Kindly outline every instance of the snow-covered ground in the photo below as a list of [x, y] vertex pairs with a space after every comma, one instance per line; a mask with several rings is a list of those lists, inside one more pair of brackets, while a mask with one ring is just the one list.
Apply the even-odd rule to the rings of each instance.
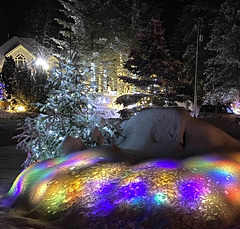
[[23, 121], [26, 117], [33, 117], [37, 114], [33, 113], [27, 112], [10, 112], [2, 110], [0, 110], [0, 147], [2, 146], [6, 146], [14, 144], [16, 144], [16, 140], [15, 140], [11, 138], [19, 133], [20, 132], [16, 130], [18, 126], [17, 125]]
[[19, 112], [9, 111], [1, 110], [0, 108], [0, 121], [3, 120], [20, 120], [24, 119], [29, 116], [32, 117], [33, 117], [37, 114], [36, 113], [28, 112]]
[[205, 118], [207, 119], [202, 119], [205, 121], [221, 129], [231, 136], [240, 140], [240, 124], [237, 123], [230, 120], [223, 120], [216, 118]]
[[[90, 149], [83, 154], [68, 155], [64, 158], [42, 163], [30, 168], [25, 174], [17, 179], [14, 188], [9, 194], [9, 198], [18, 196], [19, 191], [21, 191], [20, 202], [12, 201], [19, 207], [27, 207], [28, 211], [12, 208], [0, 208], [0, 228], [12, 229], [21, 228], [61, 229], [70, 228], [124, 228], [205, 228], [239, 228], [237, 219], [240, 206], [240, 152], [239, 141], [230, 137], [220, 130], [180, 113], [171, 110], [161, 114], [156, 115], [162, 118], [155, 119], [156, 114], [136, 116], [130, 121], [124, 133], [128, 135], [118, 143], [121, 147], [132, 150], [136, 154], [141, 153], [142, 149], [154, 152], [158, 148], [159, 158], [163, 152], [161, 146], [165, 147], [170, 158], [172, 148], [176, 153], [181, 153], [185, 150], [195, 156], [204, 149], [206, 155], [189, 158], [185, 160], [164, 160], [158, 159], [143, 162], [135, 166], [122, 163], [96, 163], [100, 160], [104, 161], [107, 157], [99, 153], [98, 149]], [[15, 150], [13, 146], [0, 147], [0, 193], [5, 192], [21, 169], [20, 165], [25, 157], [25, 153], [19, 150]], [[54, 221], [49, 223], [44, 219], [38, 220], [32, 219], [44, 216], [43, 211], [60, 213], [61, 217]], [[101, 148], [101, 152], [109, 152], [114, 158], [114, 153], [123, 153], [116, 148]], [[85, 169], [86, 164], [91, 166]], [[116, 206], [115, 211], [111, 210]], [[104, 213], [102, 217], [99, 213]]]

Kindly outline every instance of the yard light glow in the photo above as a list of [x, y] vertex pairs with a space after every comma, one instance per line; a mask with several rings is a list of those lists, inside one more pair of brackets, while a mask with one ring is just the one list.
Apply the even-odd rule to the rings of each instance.
[[26, 110], [24, 106], [20, 105], [19, 105], [15, 107], [15, 110], [18, 112], [24, 112]]
[[45, 62], [47, 61], [41, 58], [38, 58], [35, 63], [37, 67], [38, 66], [41, 66], [44, 70], [48, 70], [49, 68], [49, 66], [47, 62]]

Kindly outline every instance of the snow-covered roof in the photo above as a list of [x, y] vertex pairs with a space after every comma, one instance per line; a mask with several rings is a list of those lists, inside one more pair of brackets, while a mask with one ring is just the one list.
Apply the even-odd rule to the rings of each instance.
[[20, 45], [21, 45], [25, 48], [30, 52], [33, 53], [34, 51], [34, 40], [31, 38], [20, 37], [14, 36], [6, 42], [0, 46], [0, 65], [2, 65], [5, 59], [5, 55], [15, 48], [16, 47]]

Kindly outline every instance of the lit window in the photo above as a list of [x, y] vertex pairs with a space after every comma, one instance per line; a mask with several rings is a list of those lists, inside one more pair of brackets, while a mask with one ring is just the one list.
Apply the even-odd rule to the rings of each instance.
[[21, 66], [25, 63], [26, 63], [26, 59], [24, 55], [20, 54], [19, 54], [15, 57], [15, 61], [16, 65]]

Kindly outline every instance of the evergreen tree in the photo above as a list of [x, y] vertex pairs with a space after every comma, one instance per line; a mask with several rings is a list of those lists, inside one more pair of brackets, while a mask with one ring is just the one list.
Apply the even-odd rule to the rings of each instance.
[[12, 56], [8, 57], [5, 57], [5, 59], [2, 70], [1, 75], [1, 82], [3, 82], [5, 86], [6, 91], [9, 99], [10, 97], [11, 99], [12, 91], [13, 93], [12, 86], [16, 72], [16, 66], [14, 61], [12, 57]]
[[25, 17], [24, 20], [24, 26], [21, 28], [20, 35], [25, 37], [29, 37], [33, 39], [37, 44], [38, 45], [40, 44], [44, 46], [49, 48], [53, 46], [55, 44], [51, 41], [51, 37], [56, 36], [58, 36], [58, 32], [60, 28], [58, 24], [54, 19], [54, 18], [59, 16], [59, 12], [58, 7], [59, 9], [60, 5], [57, 0], [52, 1], [44, 0], [32, 0], [30, 4], [29, 2], [28, 8], [29, 6], [28, 13]]
[[6, 91], [7, 99], [14, 99], [16, 103], [18, 103], [25, 106], [27, 110], [35, 110], [35, 103], [40, 102], [40, 103], [45, 101], [48, 92], [45, 86], [47, 79], [47, 72], [41, 69], [32, 68], [26, 64], [22, 65], [16, 66], [14, 61], [12, 57], [5, 57], [5, 61], [3, 67], [1, 75], [1, 82], [3, 82]]
[[240, 84], [239, 72], [240, 60], [239, 50], [240, 30], [240, 2], [233, 0], [227, 0], [221, 5], [218, 17], [215, 19], [211, 35], [211, 39], [206, 46], [207, 50], [211, 52], [212, 55], [207, 61], [208, 68], [205, 71], [206, 79], [206, 83], [205, 85], [210, 93], [209, 97], [218, 95], [216, 94], [225, 92], [225, 95], [232, 88], [236, 88], [239, 92]]
[[[209, 57], [209, 52], [205, 48], [206, 45], [210, 38], [210, 34], [212, 26], [212, 23], [218, 12], [218, 9], [222, 0], [211, 1], [203, 0], [197, 0], [191, 1], [187, 0], [183, 0], [184, 7], [181, 15], [178, 19], [178, 23], [175, 29], [175, 33], [170, 42], [170, 51], [172, 55], [176, 58], [181, 60], [184, 65], [182, 75], [188, 79], [191, 85], [192, 89], [194, 88], [194, 81], [196, 65], [196, 60], [197, 38], [199, 43], [198, 56], [198, 92], [199, 100], [201, 100], [204, 95], [204, 81], [205, 77], [203, 73], [206, 66], [206, 62]], [[198, 38], [198, 29], [200, 35]], [[193, 89], [191, 94], [193, 98]], [[171, 50], [175, 50], [172, 53]]]
[[55, 157], [62, 155], [61, 149], [61, 145], [66, 136], [81, 137], [87, 145], [94, 145], [93, 139], [91, 137], [91, 132], [96, 126], [106, 139], [105, 143], [109, 143], [113, 141], [118, 132], [115, 124], [107, 120], [94, 116], [93, 111], [94, 108], [91, 102], [95, 95], [94, 91], [85, 76], [74, 65], [71, 61], [62, 59], [59, 63], [59, 66], [51, 73], [48, 80], [47, 87], [51, 89], [49, 96], [44, 104], [40, 105], [40, 114], [34, 118], [26, 118], [21, 128], [24, 131], [17, 137], [19, 142], [17, 146], [28, 152], [28, 156], [23, 166], [27, 166], [37, 161]]
[[178, 76], [178, 73], [181, 69], [181, 63], [171, 57], [166, 47], [164, 36], [165, 31], [162, 26], [160, 20], [152, 19], [149, 24], [148, 27], [141, 32], [137, 34], [137, 45], [131, 49], [128, 59], [124, 66], [131, 74], [128, 76], [119, 76], [124, 82], [132, 84], [138, 88], [138, 93], [120, 96], [116, 102], [125, 106], [131, 105], [135, 104], [135, 108], [130, 110], [126, 109], [122, 111], [122, 117], [128, 116], [128, 112], [132, 113], [136, 111], [154, 106], [169, 106], [176, 105], [175, 101], [179, 101], [183, 98], [178, 95], [183, 93], [182, 89], [187, 89], [182, 87], [182, 83]]
[[15, 71], [12, 82], [12, 92], [11, 96], [12, 100], [14, 98], [17, 102], [18, 103], [28, 107], [29, 108], [31, 102], [34, 102], [30, 99], [33, 95], [34, 91], [33, 84], [34, 84], [30, 68], [25, 64], [23, 65], [16, 66]]
[[42, 103], [46, 100], [48, 92], [47, 88], [45, 86], [48, 76], [46, 71], [41, 68], [31, 68], [26, 64], [24, 64], [24, 65], [16, 67], [16, 70], [12, 84], [12, 97], [16, 102], [25, 106], [27, 110], [35, 110], [36, 108], [36, 103]]
[[[110, 86], [112, 90], [119, 90], [122, 84], [116, 77], [118, 70], [121, 69], [121, 59], [126, 60], [127, 56], [134, 32], [141, 26], [140, 19], [142, 13], [140, 11], [146, 11], [146, 7], [140, 4], [135, 0], [131, 2], [123, 0], [119, 1], [109, 0], [104, 2], [100, 0], [93, 1], [83, 0], [85, 1], [69, 0], [59, 0], [64, 8], [61, 12], [63, 12], [67, 19], [58, 19], [58, 22], [65, 28], [61, 33], [66, 40], [71, 40], [71, 48], [73, 48], [79, 56], [79, 59], [84, 63], [87, 68], [91, 69], [92, 80], [94, 80], [98, 86], [98, 90], [102, 92], [106, 91], [108, 86]], [[63, 43], [61, 40], [59, 43]]]

